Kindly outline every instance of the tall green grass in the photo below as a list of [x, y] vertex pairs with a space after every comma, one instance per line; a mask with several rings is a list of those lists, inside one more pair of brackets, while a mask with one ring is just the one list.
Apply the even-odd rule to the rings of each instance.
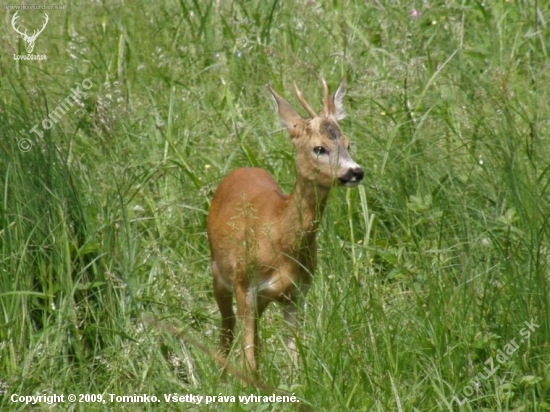
[[[211, 291], [205, 220], [213, 190], [229, 169], [252, 165], [268, 169], [288, 192], [294, 180], [292, 146], [278, 125], [265, 85], [269, 83], [292, 102], [292, 82], [297, 81], [311, 103], [321, 101], [319, 77], [324, 76], [333, 87], [345, 75], [349, 90], [346, 100], [348, 116], [340, 125], [353, 142], [353, 157], [366, 171], [365, 183], [357, 190], [333, 190], [319, 236], [319, 267], [304, 309], [304, 322], [299, 334], [300, 364], [294, 368], [282, 342], [284, 326], [276, 305], [267, 312], [260, 327], [264, 343], [260, 364], [262, 379], [293, 394], [310, 410], [437, 411], [542, 411], [550, 409], [549, 182], [548, 12], [539, 2], [440, 2], [178, 1], [152, 4], [144, 1], [81, 5], [70, 1], [62, 11], [49, 10], [50, 23], [37, 40], [34, 53], [47, 54], [45, 61], [15, 61], [11, 55], [24, 53], [24, 43], [9, 25], [14, 11], [3, 10], [0, 94], [0, 249], [0, 405], [3, 410], [25, 410], [25, 405], [11, 402], [11, 395], [76, 394], [157, 395], [162, 404], [75, 404], [75, 410], [170, 410], [176, 406], [164, 403], [163, 393], [237, 396], [263, 392], [220, 374], [216, 363], [197, 349], [160, 330], [145, 328], [140, 315], [151, 312], [215, 348], [219, 319]], [[85, 78], [93, 82], [86, 97], [41, 137], [28, 131], [48, 116]], [[201, 404], [177, 404], [176, 409], [217, 410], [295, 410], [292, 404]], [[469, 397], [463, 392], [513, 338], [520, 346], [489, 379], [482, 379]], [[20, 11], [20, 23], [32, 27], [41, 23], [42, 11]], [[540, 326], [522, 343], [520, 330], [532, 320]], [[48, 410], [53, 407], [40, 403], [35, 410]]]

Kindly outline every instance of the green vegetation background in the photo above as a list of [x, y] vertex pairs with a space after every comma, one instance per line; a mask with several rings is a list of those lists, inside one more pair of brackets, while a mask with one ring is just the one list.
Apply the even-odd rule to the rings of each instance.
[[[67, 2], [63, 10], [48, 10], [49, 24], [36, 41], [34, 54], [47, 54], [46, 61], [15, 61], [13, 54], [26, 54], [23, 41], [10, 25], [14, 10], [2, 10], [0, 71], [0, 407], [4, 410], [29, 410], [9, 400], [12, 394], [165, 394], [239, 395], [262, 392], [219, 374], [218, 365], [200, 351], [161, 331], [143, 327], [140, 316], [150, 312], [215, 348], [219, 319], [211, 291], [205, 219], [212, 193], [222, 176], [237, 166], [259, 166], [270, 170], [286, 191], [291, 190], [294, 177], [292, 147], [279, 125], [265, 85], [270, 84], [296, 106], [291, 86], [295, 80], [315, 108], [321, 103], [320, 76], [334, 88], [344, 75], [348, 81], [347, 118], [340, 125], [352, 141], [354, 159], [366, 169], [365, 183], [356, 190], [334, 190], [319, 235], [319, 267], [307, 301], [300, 338], [301, 364], [293, 369], [283, 344], [284, 328], [276, 305], [267, 312], [260, 331], [265, 343], [260, 364], [263, 380], [290, 392], [312, 410], [395, 411], [541, 411], [550, 409], [549, 180], [550, 83], [548, 5], [540, 1], [262, 1], [169, 1], [156, 3], [143, 1]], [[297, 405], [224, 403], [196, 406], [163, 404], [76, 404], [72, 410], [295, 410]], [[93, 82], [85, 97], [47, 131], [40, 124], [86, 78]], [[480, 378], [488, 361], [514, 339], [519, 346], [489, 379]], [[31, 31], [43, 23], [43, 11], [20, 11], [19, 24]], [[522, 342], [520, 332], [531, 319], [539, 326]], [[44, 135], [30, 132], [35, 124]], [[41, 403], [35, 410], [54, 409]]]

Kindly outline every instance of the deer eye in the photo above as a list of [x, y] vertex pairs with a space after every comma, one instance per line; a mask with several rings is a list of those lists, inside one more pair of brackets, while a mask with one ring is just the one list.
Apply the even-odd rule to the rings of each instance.
[[314, 154], [318, 156], [324, 155], [328, 153], [327, 149], [321, 146], [317, 146], [313, 148], [313, 150]]

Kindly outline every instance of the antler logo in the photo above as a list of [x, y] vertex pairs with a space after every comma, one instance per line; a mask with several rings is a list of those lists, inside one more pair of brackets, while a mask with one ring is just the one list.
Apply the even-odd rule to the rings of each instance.
[[38, 36], [45, 28], [49, 20], [48, 14], [45, 14], [45, 20], [43, 25], [40, 30], [35, 30], [31, 36], [28, 36], [26, 32], [21, 32], [17, 26], [16, 28], [16, 20], [18, 16], [18, 12], [16, 12], [12, 19], [12, 26], [17, 33], [21, 35], [26, 44], [26, 50], [28, 54], [31, 54], [34, 48], [35, 42]]

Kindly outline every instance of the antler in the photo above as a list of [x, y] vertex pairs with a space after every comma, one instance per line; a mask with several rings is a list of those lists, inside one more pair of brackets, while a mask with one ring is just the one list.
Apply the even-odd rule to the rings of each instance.
[[24, 33], [20, 31], [18, 27], [15, 26], [16, 22], [16, 20], [19, 16], [18, 17], [18, 12], [17, 10], [12, 19], [12, 26], [17, 33], [24, 37], [24, 39], [28, 41], [32, 41], [36, 39], [40, 33], [44, 30], [49, 20], [49, 16], [45, 13], [45, 21], [41, 29], [40, 30], [36, 30], [34, 31], [32, 36], [28, 36], [27, 34], [27, 30], [26, 29]]
[[26, 31], [26, 29], [24, 33], [23, 33], [15, 26], [16, 22], [16, 20], [18, 17], [18, 11], [16, 11], [12, 19], [12, 26], [16, 32], [22, 36], [27, 37]]
[[306, 110], [311, 117], [312, 118], [317, 117], [317, 115], [315, 112], [309, 105], [306, 101], [302, 93], [298, 88], [295, 82], [294, 85], [295, 91], [299, 101], [301, 104]]
[[324, 78], [322, 78], [321, 81], [323, 88], [323, 103], [324, 101], [323, 110], [323, 115], [324, 117], [328, 117], [333, 113], [335, 112], [335, 105], [333, 99], [330, 98], [327, 84]]
[[32, 39], [36, 39], [36, 38], [45, 28], [49, 20], [49, 18], [47, 14], [45, 12], [45, 21], [41, 29], [37, 31], [35, 31], [31, 37]]

